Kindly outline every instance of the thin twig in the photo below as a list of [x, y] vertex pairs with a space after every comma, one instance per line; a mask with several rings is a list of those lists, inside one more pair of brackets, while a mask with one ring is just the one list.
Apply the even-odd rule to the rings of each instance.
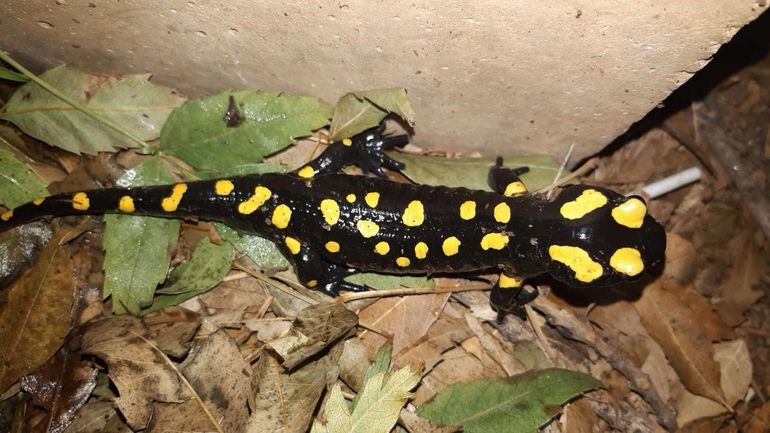
[[595, 157], [590, 159], [582, 166], [577, 170], [554, 183], [536, 191], [536, 193], [542, 193], [547, 192], [575, 178], [579, 177], [583, 175], [594, 168], [597, 158]]

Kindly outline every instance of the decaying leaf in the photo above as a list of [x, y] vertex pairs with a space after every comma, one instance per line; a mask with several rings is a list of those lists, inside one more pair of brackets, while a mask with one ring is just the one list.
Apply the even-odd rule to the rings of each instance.
[[389, 112], [396, 114], [413, 126], [414, 121], [414, 114], [404, 89], [400, 88], [393, 88], [369, 91], [348, 93], [337, 102], [330, 130], [330, 138], [335, 141], [352, 136], [377, 125]]
[[179, 402], [180, 385], [178, 376], [168, 365], [161, 352], [151, 346], [149, 332], [137, 317], [130, 316], [117, 316], [98, 322], [85, 329], [82, 338], [82, 349], [84, 353], [96, 355], [105, 361], [109, 367], [108, 375], [118, 389], [119, 397], [115, 398], [115, 403], [133, 430], [145, 429], [151, 417], [154, 401], [169, 402]]
[[739, 237], [731, 242], [735, 244], [734, 251], [736, 255], [733, 268], [729, 271], [729, 277], [723, 285], [723, 297], [714, 305], [729, 326], [738, 326], [744, 319], [743, 313], [763, 295], [763, 291], [755, 288], [766, 269], [766, 262], [761, 250], [754, 240], [750, 230], [744, 230]]
[[143, 317], [144, 322], [150, 332], [152, 339], [158, 347], [165, 353], [177, 358], [181, 358], [189, 351], [190, 345], [190, 341], [199, 327], [202, 320], [201, 316], [183, 308], [177, 306], [175, 307], [168, 307], [154, 313], [150, 313]]

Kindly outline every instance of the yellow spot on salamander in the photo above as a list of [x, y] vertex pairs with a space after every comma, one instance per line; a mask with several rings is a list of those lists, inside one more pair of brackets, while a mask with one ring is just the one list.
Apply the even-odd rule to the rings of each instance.
[[288, 206], [284, 204], [280, 204], [274, 209], [271, 221], [273, 225], [280, 229], [284, 229], [289, 225], [291, 218], [292, 210]]
[[419, 259], [424, 259], [427, 257], [427, 253], [429, 249], [426, 243], [422, 242], [420, 242], [415, 245], [415, 256]]
[[360, 220], [356, 222], [356, 226], [359, 231], [364, 238], [370, 238], [376, 235], [379, 231], [379, 226], [375, 223], [371, 221], [365, 220]]
[[119, 210], [122, 212], [130, 213], [135, 211], [135, 206], [132, 197], [128, 196], [123, 196], [119, 201]]
[[88, 210], [90, 206], [90, 200], [87, 195], [83, 192], [78, 192], [73, 196], [72, 201], [72, 205], [74, 209], [84, 211]]
[[306, 285], [311, 288], [316, 287], [318, 283], [317, 280], [311, 280], [307, 282]]
[[301, 169], [297, 173], [300, 177], [308, 179], [313, 177], [315, 174], [315, 170], [310, 166], [306, 166]]
[[238, 212], [245, 215], [249, 215], [255, 211], [267, 201], [272, 195], [272, 193], [269, 189], [262, 186], [257, 186], [253, 195], [245, 202], [241, 202], [238, 206]]
[[331, 199], [323, 199], [320, 205], [320, 208], [324, 217], [325, 221], [330, 225], [334, 225], [338, 222], [340, 214], [340, 210], [339, 206], [337, 202]]
[[607, 203], [607, 197], [597, 190], [591, 189], [587, 189], [578, 197], [574, 200], [566, 203], [560, 208], [560, 213], [564, 218], [572, 220], [581, 218], [585, 215], [592, 211], [602, 207]]
[[585, 283], [589, 283], [597, 279], [603, 274], [603, 270], [600, 264], [592, 260], [586, 251], [578, 247], [553, 245], [549, 247], [549, 254], [552, 259], [561, 263], [569, 267], [575, 274], [575, 278], [580, 281]]
[[343, 145], [347, 146], [351, 146], [352, 144], [352, 140], [350, 138], [346, 138], [342, 140]]
[[617, 223], [630, 228], [640, 228], [643, 224], [647, 211], [645, 203], [641, 200], [637, 198], [631, 198], [624, 203], [616, 207], [612, 211], [612, 215]]
[[610, 264], [616, 271], [629, 276], [635, 276], [641, 273], [644, 269], [644, 264], [639, 251], [633, 248], [620, 248], [614, 253], [610, 259]]
[[466, 220], [470, 220], [474, 218], [476, 214], [476, 201], [465, 201], [460, 207], [460, 215], [462, 219]]
[[332, 253], [336, 253], [340, 251], [340, 244], [334, 241], [330, 241], [325, 244], [325, 247], [328, 251]]
[[406, 267], [410, 265], [410, 260], [406, 257], [398, 257], [396, 260], [396, 264], [400, 267]]
[[234, 184], [228, 180], [220, 180], [215, 183], [215, 191], [217, 195], [222, 196], [226, 196], [230, 194], [234, 188]]
[[376, 192], [371, 192], [367, 194], [366, 195], [364, 199], [368, 206], [372, 208], [375, 208], [379, 202], [380, 194]]
[[301, 249], [301, 243], [296, 239], [292, 237], [286, 237], [285, 239], [285, 243], [291, 253], [295, 255], [299, 253]]
[[505, 274], [501, 274], [498, 281], [498, 286], [504, 289], [513, 288], [517, 288], [521, 286], [523, 279], [521, 278], [517, 279], [506, 275]]
[[355, 194], [349, 194], [346, 196], [346, 200], [350, 203], [354, 203], [356, 199], [356, 198]]
[[519, 196], [527, 192], [526, 186], [520, 181], [514, 181], [506, 186], [503, 195], [507, 197], [512, 197]]
[[45, 197], [43, 197], [35, 199], [31, 202], [35, 205], [39, 205], [43, 203], [45, 199]]
[[424, 208], [422, 202], [415, 200], [410, 202], [403, 214], [402, 219], [403, 223], [408, 226], [412, 227], [416, 227], [421, 225], [424, 221]]
[[511, 215], [510, 207], [505, 203], [499, 203], [494, 209], [494, 217], [497, 222], [504, 223], [509, 223]]
[[380, 241], [382, 242], [377, 243], [375, 247], [375, 251], [379, 254], [381, 255], [385, 255], [390, 251], [390, 247], [388, 243], [384, 241]]
[[0, 219], [4, 220], [2, 221], [7, 221], [11, 219], [13, 215], [13, 209], [12, 209], [5, 212], [1, 215], [0, 214]]
[[490, 233], [485, 235], [482, 239], [480, 243], [481, 247], [485, 250], [487, 250], [491, 248], [497, 250], [501, 250], [508, 244], [509, 240], [508, 236], [506, 236], [500, 233]]
[[453, 236], [444, 240], [442, 244], [442, 250], [446, 256], [453, 256], [459, 252], [459, 247], [461, 243], [458, 238]]
[[161, 203], [162, 209], [167, 212], [172, 212], [176, 211], [184, 194], [187, 190], [188, 186], [184, 183], [180, 183], [173, 186], [172, 191], [170, 196], [163, 199]]

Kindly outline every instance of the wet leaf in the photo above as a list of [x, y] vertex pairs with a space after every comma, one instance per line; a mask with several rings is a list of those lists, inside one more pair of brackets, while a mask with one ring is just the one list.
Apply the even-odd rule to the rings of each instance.
[[44, 249], [38, 261], [33, 268], [22, 277], [7, 291], [7, 300], [0, 315], [0, 367], [0, 394], [23, 376], [32, 372], [50, 358], [58, 350], [71, 328], [70, 312], [73, 301], [75, 283], [68, 245], [58, 245], [66, 233], [58, 233]]
[[[165, 280], [173, 250], [178, 240], [180, 221], [171, 219], [111, 214], [104, 217], [105, 224], [104, 243], [105, 259], [104, 263], [105, 277], [103, 297], [112, 296], [114, 312], [118, 314], [128, 312], [139, 314], [141, 307], [151, 302], [157, 285]], [[145, 161], [121, 177], [118, 182], [122, 186], [132, 185], [137, 186], [173, 183], [173, 178], [157, 156]]]
[[47, 362], [34, 373], [23, 378], [21, 384], [23, 390], [31, 395], [36, 406], [43, 408], [47, 411], [46, 416], [35, 425], [34, 432], [44, 432], [59, 433], [65, 431], [76, 416], [79, 410], [89, 398], [96, 384], [96, 379], [98, 371], [91, 363], [82, 361], [79, 351], [72, 353], [64, 346]]
[[109, 377], [117, 388], [120, 396], [115, 399], [115, 403], [125, 418], [129, 426], [134, 430], [144, 429], [151, 418], [153, 401], [172, 402], [179, 402], [180, 385], [178, 377], [165, 360], [161, 353], [148, 343], [149, 333], [138, 318], [131, 316], [115, 316], [86, 328], [82, 336], [82, 352], [95, 355], [107, 362]]
[[558, 413], [562, 405], [584, 392], [600, 387], [601, 382], [586, 374], [572, 371], [557, 369], [533, 370], [507, 378], [490, 378], [464, 383], [453, 384], [438, 393], [433, 400], [420, 406], [417, 412], [419, 416], [438, 424], [460, 426], [468, 433], [497, 431], [534, 432]]
[[0, 203], [6, 207], [11, 209], [40, 197], [45, 197], [49, 195], [44, 182], [25, 167], [23, 163], [14, 157], [13, 153], [7, 150], [0, 148]]
[[[332, 107], [315, 98], [300, 96], [286, 96], [276, 92], [260, 92], [249, 90], [238, 92], [227, 92], [206, 98], [191, 101], [172, 113], [162, 131], [160, 147], [162, 151], [179, 158], [197, 169], [222, 170], [248, 162], [253, 163], [261, 162], [264, 157], [283, 149], [291, 144], [296, 138], [309, 135], [315, 130], [327, 125], [332, 113]], [[234, 127], [228, 126], [223, 117], [227, 111], [231, 95], [238, 105], [243, 121]]]
[[[145, 141], [159, 138], [161, 128], [172, 110], [185, 102], [183, 98], [174, 93], [172, 89], [149, 83], [150, 74], [121, 76], [91, 74], [79, 68], [61, 65], [44, 73], [39, 77], [61, 92], [95, 112], [111, 120]], [[91, 154], [113, 151], [117, 148], [137, 148], [137, 144], [113, 129], [100, 123], [61, 100], [33, 82], [29, 82], [16, 91], [5, 107], [5, 119], [11, 121], [26, 133], [49, 144], [77, 154], [84, 153]]]

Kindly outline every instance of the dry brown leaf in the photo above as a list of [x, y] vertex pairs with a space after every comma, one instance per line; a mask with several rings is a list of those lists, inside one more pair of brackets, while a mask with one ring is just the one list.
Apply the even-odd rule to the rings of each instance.
[[599, 431], [601, 422], [585, 398], [579, 398], [566, 406], [560, 419], [562, 426], [561, 433], [579, 433]]
[[[450, 293], [411, 296], [382, 298], [359, 313], [359, 317], [362, 322], [368, 323], [393, 336], [393, 353], [398, 354], [401, 350], [414, 344], [424, 336], [431, 325], [435, 322], [449, 297]], [[386, 341], [384, 336], [365, 331], [360, 336], [369, 349], [373, 353]]]
[[677, 415], [677, 423], [681, 428], [698, 420], [713, 418], [729, 412], [729, 409], [722, 404], [715, 401], [692, 393], [684, 390], [683, 394], [676, 403]]
[[741, 431], [745, 433], [765, 433], [770, 431], [770, 402], [765, 403], [752, 414], [754, 415], [749, 417], [747, 422], [742, 426]]
[[735, 264], [729, 273], [729, 277], [723, 286], [723, 298], [714, 305], [729, 326], [737, 326], [744, 320], [743, 313], [763, 295], [762, 291], [753, 287], [758, 284], [761, 277], [765, 272], [766, 263], [761, 252], [749, 230], [744, 230], [739, 239], [735, 241], [737, 248], [732, 249], [736, 255]]
[[348, 333], [358, 322], [358, 317], [343, 305], [335, 302], [327, 302], [314, 305], [301, 310], [294, 321], [290, 330], [283, 336], [267, 343], [283, 360], [282, 365], [286, 368], [291, 369], [336, 341]]
[[740, 339], [714, 344], [715, 356], [715, 360], [720, 364], [721, 378], [721, 386], [727, 403], [731, 408], [745, 396], [751, 383], [753, 370], [749, 350], [745, 340]]
[[163, 355], [149, 344], [149, 332], [137, 317], [130, 316], [117, 316], [97, 323], [85, 329], [82, 338], [82, 352], [98, 356], [108, 364], [109, 376], [117, 388], [120, 395], [115, 402], [129, 425], [134, 430], [144, 429], [151, 418], [153, 401], [179, 402], [180, 386], [178, 376], [167, 363]]
[[69, 233], [57, 232], [44, 249], [37, 263], [7, 291], [7, 302], [0, 313], [0, 379], [0, 394], [23, 376], [32, 372], [54, 355], [62, 344], [71, 327], [72, 320], [70, 316], [75, 286], [75, 282], [68, 246], [58, 244]]
[[686, 285], [691, 284], [695, 276], [697, 253], [691, 242], [676, 234], [671, 233], [667, 233], [666, 240], [665, 273], [675, 279], [681, 285]]
[[675, 380], [679, 380], [671, 365], [667, 361], [666, 357], [663, 351], [660, 347], [651, 337], [647, 336], [644, 344], [648, 350], [648, 355], [641, 367], [641, 371], [647, 375], [658, 394], [663, 401], [669, 401], [672, 395], [671, 388], [671, 382]]
[[52, 358], [32, 374], [22, 378], [21, 383], [22, 389], [31, 394], [35, 405], [45, 409], [47, 413], [33, 428], [33, 432], [46, 432], [57, 433], [62, 432], [68, 427], [75, 417], [79, 409], [85, 404], [96, 384], [97, 369], [90, 364], [82, 361], [79, 352], [71, 353], [67, 346], [63, 346]]
[[437, 364], [443, 359], [442, 354], [467, 339], [472, 335], [468, 327], [444, 317], [439, 317], [428, 330], [425, 337], [412, 346], [405, 348], [393, 357], [393, 365], [398, 368], [402, 368], [408, 364], [412, 371], [423, 371], [425, 375]]
[[465, 318], [471, 330], [476, 336], [481, 345], [484, 349], [505, 371], [508, 377], [526, 371], [525, 365], [520, 361], [516, 357], [513, 353], [513, 349], [509, 342], [506, 347], [506, 342], [499, 341], [485, 331], [481, 323], [472, 314], [466, 314]]
[[[180, 369], [222, 430], [226, 432], [239, 432], [245, 430], [249, 415], [247, 402], [251, 399], [251, 388], [252, 372], [251, 367], [244, 359], [235, 343], [223, 329], [209, 336], [201, 345], [195, 347], [182, 365]], [[211, 431], [215, 430], [211, 420], [205, 413], [197, 401], [190, 398], [180, 404], [157, 402], [147, 432], [190, 431]]]
[[200, 325], [201, 320], [201, 316], [188, 310], [178, 306], [174, 306], [164, 308], [158, 311], [147, 314], [143, 319], [145, 324], [150, 331], [150, 336], [157, 346], [165, 353], [174, 357], [179, 358], [183, 357], [188, 351], [190, 347], [190, 341]]
[[338, 364], [343, 346], [338, 344], [331, 347], [328, 353], [316, 361], [307, 362], [295, 370], [285, 370], [277, 356], [270, 351], [263, 352], [255, 369], [255, 375], [257, 382], [254, 386], [258, 391], [256, 398], [256, 405], [253, 409], [246, 432], [251, 433], [303, 433], [307, 431], [322, 392], [337, 379], [339, 370]]
[[340, 377], [348, 386], [355, 390], [359, 390], [362, 388], [365, 376], [368, 369], [374, 359], [369, 356], [368, 350], [363, 344], [359, 338], [355, 337], [346, 340], [342, 343], [343, 347], [343, 351], [339, 359]]
[[672, 279], [664, 277], [647, 286], [639, 300], [634, 304], [646, 329], [663, 350], [687, 389], [699, 395], [724, 403], [724, 398], [719, 384], [720, 376], [718, 364], [713, 360], [713, 348], [711, 339], [704, 329], [713, 318], [709, 316], [701, 316], [702, 312], [696, 313], [688, 303], [683, 302], [682, 297], [684, 289]]

